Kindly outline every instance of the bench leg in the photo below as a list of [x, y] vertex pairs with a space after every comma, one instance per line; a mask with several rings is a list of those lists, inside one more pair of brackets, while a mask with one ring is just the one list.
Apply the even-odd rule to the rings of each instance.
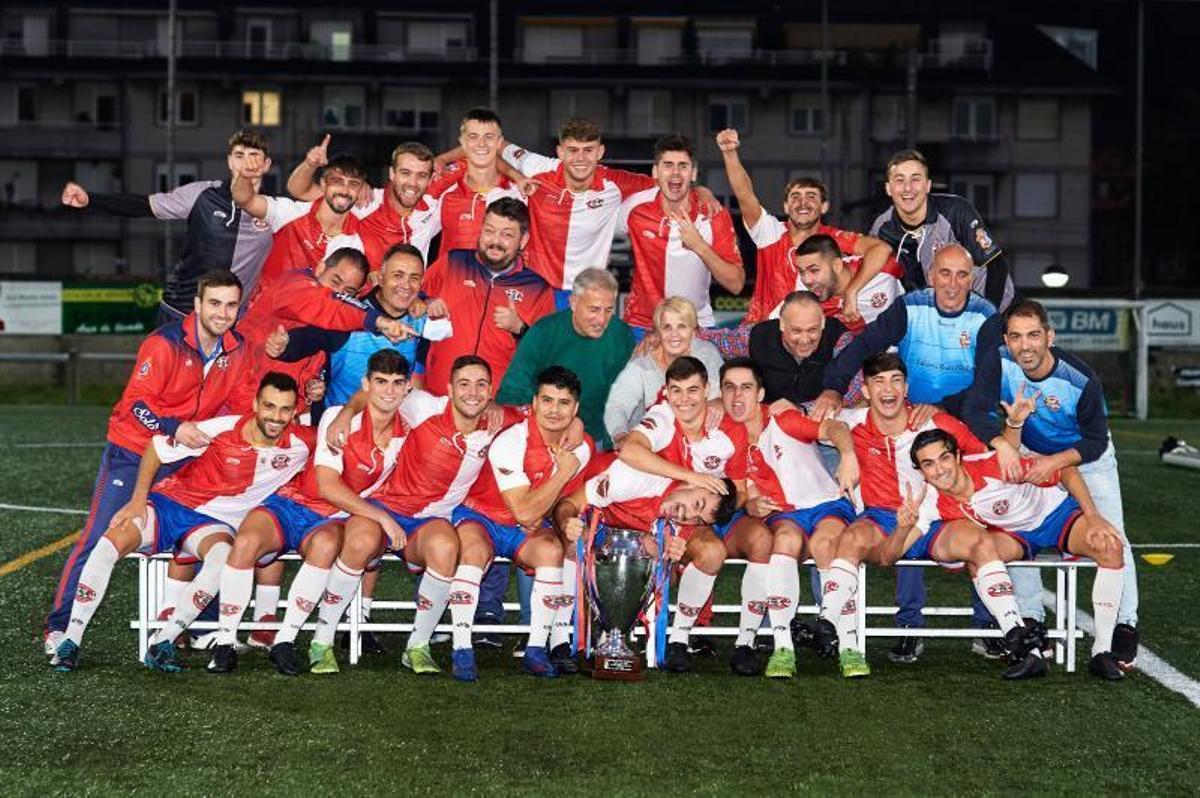
[[1068, 565], [1067, 582], [1067, 654], [1067, 671], [1072, 674], [1076, 669], [1077, 625], [1077, 579], [1078, 569], [1073, 565]]

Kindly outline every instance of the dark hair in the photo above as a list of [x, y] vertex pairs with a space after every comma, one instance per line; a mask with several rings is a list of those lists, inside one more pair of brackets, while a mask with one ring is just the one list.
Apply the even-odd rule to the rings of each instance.
[[352, 261], [355, 265], [357, 269], [365, 279], [370, 271], [370, 264], [365, 254], [361, 251], [353, 247], [345, 246], [337, 249], [326, 258], [324, 262], [326, 268], [334, 268], [340, 263], [347, 260]]
[[265, 136], [257, 131], [243, 129], [235, 132], [228, 141], [228, 152], [231, 154], [234, 148], [240, 146], [245, 148], [261, 150], [266, 157], [269, 157], [269, 151], [268, 142]]
[[244, 287], [239, 277], [231, 271], [223, 269], [214, 269], [202, 274], [197, 283], [197, 297], [202, 299], [206, 290], [211, 287], [237, 287], [240, 293], [244, 292]]
[[748, 357], [734, 357], [724, 362], [720, 369], [719, 373], [721, 381], [723, 382], [728, 371], [739, 368], [749, 370], [753, 375], [758, 387], [763, 387], [763, 377], [762, 372], [758, 364], [752, 359]]
[[907, 377], [907, 369], [905, 363], [898, 354], [891, 352], [882, 352], [867, 357], [863, 362], [862, 369], [864, 380], [888, 371], [898, 371]]
[[580, 397], [582, 389], [579, 377], [572, 371], [560, 365], [552, 365], [539, 372], [535, 379], [535, 393], [544, 385], [567, 390], [577, 401]]
[[835, 239], [828, 235], [822, 234], [817, 234], [808, 237], [796, 247], [794, 253], [796, 257], [812, 255], [818, 255], [824, 259], [841, 259], [844, 255]]
[[381, 262], [381, 266], [395, 255], [406, 255], [414, 257], [420, 262], [424, 269], [425, 263], [424, 257], [419, 249], [413, 245], [408, 243], [397, 243], [388, 248], [383, 255]]
[[375, 352], [368, 360], [366, 373], [368, 377], [372, 374], [400, 375], [406, 377], [410, 375], [410, 368], [407, 359], [397, 351], [388, 347]]
[[488, 107], [478, 106], [470, 109], [465, 113], [460, 124], [460, 134], [465, 127], [465, 124], [469, 121], [475, 121], [487, 123], [494, 123], [498, 128], [502, 128], [502, 124], [501, 119], [497, 112]]
[[526, 204], [515, 198], [506, 196], [495, 200], [487, 206], [486, 213], [496, 215], [517, 222], [523, 236], [528, 230], [530, 222], [529, 212]]
[[714, 525], [722, 526], [730, 522], [738, 510], [738, 498], [736, 486], [732, 479], [725, 477], [723, 481], [727, 492], [721, 496], [714, 515]]
[[395, 147], [391, 155], [390, 164], [394, 167], [399, 157], [406, 154], [415, 156], [419, 161], [433, 163], [435, 156], [432, 150], [426, 145], [421, 142], [402, 142]]
[[916, 435], [910, 447], [910, 459], [914, 468], [920, 469], [917, 452], [926, 446], [935, 443], [943, 443], [946, 449], [952, 454], [956, 454], [959, 450], [958, 441], [948, 432], [940, 428], [934, 428], [923, 431]]
[[686, 380], [694, 376], [699, 376], [702, 383], [707, 384], [708, 376], [706, 368], [702, 362], [696, 358], [688, 355], [683, 355], [676, 358], [666, 370], [665, 375], [666, 382]]
[[566, 119], [560, 124], [558, 132], [558, 142], [562, 145], [567, 139], [583, 142], [601, 142], [601, 129], [599, 124], [592, 119], [580, 117], [572, 117]]
[[1048, 331], [1052, 329], [1046, 310], [1042, 304], [1032, 299], [1023, 299], [1011, 305], [1004, 314], [1006, 330], [1009, 321], [1016, 316], [1036, 318], [1044, 330]]
[[294, 378], [290, 375], [274, 371], [266, 373], [262, 378], [256, 392], [256, 396], [261, 395], [264, 388], [271, 387], [282, 392], [291, 392], [298, 395], [299, 393], [297, 384]]
[[902, 163], [910, 161], [914, 161], [920, 164], [924, 168], [927, 178], [930, 170], [928, 162], [925, 156], [919, 151], [915, 149], [907, 149], [896, 153], [888, 160], [885, 172], [885, 179], [890, 178], [890, 174], [892, 169]]
[[330, 157], [322, 170], [322, 177], [332, 171], [339, 171], [347, 177], [365, 181], [367, 177], [367, 171], [361, 160], [355, 156], [347, 153], [340, 153]]
[[800, 304], [798, 305], [810, 304], [814, 305], [824, 313], [824, 310], [819, 299], [811, 292], [807, 290], [797, 290], [789, 293], [784, 299], [781, 304], [781, 314], [783, 308], [792, 304]]
[[663, 154], [667, 152], [685, 152], [691, 160], [695, 160], [694, 146], [691, 139], [679, 133], [672, 133], [659, 138], [654, 144], [654, 163], [658, 162]]
[[785, 186], [783, 194], [785, 200], [792, 190], [798, 188], [814, 188], [819, 191], [822, 203], [828, 202], [828, 190], [825, 184], [821, 180], [811, 177], [804, 176], [791, 179]]
[[476, 355], [470, 354], [458, 356], [453, 362], [450, 373], [451, 379], [453, 379], [454, 374], [464, 368], [472, 366], [480, 366], [485, 370], [490, 380], [493, 371], [487, 361]]

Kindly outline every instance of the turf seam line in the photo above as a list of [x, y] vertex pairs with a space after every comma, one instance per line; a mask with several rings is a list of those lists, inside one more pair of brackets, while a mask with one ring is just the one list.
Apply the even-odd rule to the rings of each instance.
[[48, 544], [25, 553], [12, 560], [0, 566], [0, 577], [8, 575], [75, 543], [82, 530], [78, 530], [70, 534]]
[[62, 514], [81, 515], [85, 516], [89, 514], [88, 510], [69, 508], [47, 507], [0, 503], [0, 510], [11, 510]]

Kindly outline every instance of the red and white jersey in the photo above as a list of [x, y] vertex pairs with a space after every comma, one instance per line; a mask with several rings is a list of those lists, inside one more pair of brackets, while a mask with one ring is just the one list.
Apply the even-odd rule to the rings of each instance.
[[946, 413], [939, 412], [917, 429], [907, 428], [896, 436], [887, 435], [878, 429], [868, 407], [843, 409], [836, 417], [850, 427], [861, 474], [860, 486], [863, 505], [896, 511], [908, 485], [913, 495], [918, 495], [925, 480], [920, 471], [912, 466], [909, 453], [913, 441], [918, 433], [930, 429], [939, 428], [948, 432], [955, 438], [964, 455], [982, 454], [988, 451], [987, 447], [974, 436], [960, 420]]
[[[715, 319], [708, 295], [713, 276], [699, 256], [683, 246], [677, 224], [670, 220], [663, 208], [659, 189], [655, 187], [634, 193], [622, 203], [618, 219], [618, 229], [628, 235], [634, 258], [632, 286], [625, 308], [624, 319], [628, 324], [644, 328], [653, 327], [653, 310], [665, 297], [678, 296], [688, 299], [696, 306], [700, 327], [712, 327]], [[703, 238], [721, 258], [740, 267], [742, 263], [731, 218], [724, 207], [711, 218], [696, 193], [692, 190], [689, 201], [692, 221]]]
[[[962, 465], [972, 479], [974, 491], [969, 501], [961, 502], [930, 487], [923, 502], [917, 526], [925, 533], [934, 520], [948, 521], [966, 518], [984, 527], [1013, 533], [1036, 530], [1070, 495], [1061, 485], [1057, 471], [1042, 483], [1012, 483], [1004, 480], [995, 451], [979, 455], [963, 456]], [[1029, 468], [1035, 461], [1030, 458], [1022, 458], [1022, 467]]]
[[314, 430], [293, 424], [286, 428], [275, 445], [259, 449], [246, 441], [243, 430], [247, 423], [255, 424], [254, 415], [230, 415], [198, 422], [196, 426], [210, 438], [209, 445], [197, 448], [186, 447], [165, 436], [154, 436], [153, 443], [156, 453], [163, 463], [175, 462], [191, 457], [196, 458], [154, 486], [152, 490], [196, 511], [227, 523], [236, 530], [247, 513], [289, 482], [304, 467], [315, 447]]
[[351, 212], [360, 219], [361, 239], [373, 273], [382, 267], [382, 259], [387, 250], [394, 245], [402, 243], [410, 244], [419, 250], [427, 266], [430, 242], [441, 230], [440, 200], [426, 194], [409, 213], [401, 216], [387, 198], [387, 188], [375, 188], [373, 202], [364, 209], [354, 208]]
[[699, 441], [691, 441], [677, 421], [670, 406], [664, 402], [650, 407], [634, 430], [646, 438], [652, 450], [671, 463], [720, 478], [726, 477], [736, 480], [747, 478], [746, 452], [748, 447], [748, 438], [745, 426], [735, 421], [727, 414], [723, 415], [719, 424], [713, 429], [707, 430]]
[[[860, 334], [867, 324], [871, 323], [899, 297], [905, 293], [900, 277], [899, 268], [893, 258], [888, 263], [882, 271], [864, 285], [858, 296], [857, 306], [860, 317], [853, 322], [848, 322], [843, 313], [843, 297], [836, 294], [820, 303], [825, 316], [837, 318], [854, 335]], [[858, 256], [842, 259], [852, 278], [861, 266], [862, 259]], [[793, 290], [807, 291], [797, 272]], [[782, 301], [770, 312], [770, 319], [778, 318], [782, 308]], [[890, 269], [894, 265], [896, 274]]]
[[747, 449], [748, 476], [761, 494], [771, 500], [784, 511], [810, 508], [822, 503], [835, 500], [841, 496], [840, 487], [827, 471], [818, 448], [820, 424], [797, 410], [789, 410], [772, 417], [765, 406], [761, 408], [764, 426], [757, 443]]
[[367, 252], [363, 237], [360, 233], [360, 221], [354, 214], [348, 213], [343, 217], [341, 234], [327, 236], [317, 215], [324, 200], [302, 202], [283, 197], [267, 197], [267, 213], [265, 220], [270, 226], [274, 236], [272, 247], [263, 265], [259, 281], [251, 300], [266, 290], [282, 274], [292, 270], [306, 268], [315, 269], [322, 261], [339, 248], [348, 247]]
[[482, 418], [477, 429], [464, 435], [456, 427], [449, 397], [438, 397], [421, 390], [412, 390], [401, 405], [400, 414], [411, 431], [400, 453], [392, 473], [374, 497], [396, 512], [414, 518], [438, 517], [449, 519], [455, 507], [461, 504], [481, 471], [493, 440], [504, 428], [522, 419], [524, 415], [512, 408], [505, 408], [505, 420], [499, 428], [490, 428]]
[[636, 469], [617, 459], [606, 470], [591, 478], [585, 484], [585, 495], [588, 505], [604, 508], [603, 520], [608, 526], [648, 531], [658, 517], [663, 498], [680, 485], [668, 478], [649, 474]]
[[[796, 289], [798, 275], [792, 257], [796, 245], [792, 243], [788, 225], [764, 210], [753, 227], [747, 227], [747, 231], [757, 248], [757, 267], [754, 290], [746, 314], [745, 323], [752, 324], [767, 318], [773, 308], [777, 307], [788, 294]], [[861, 234], [836, 228], [819, 223], [813, 234], [823, 234], [834, 238], [844, 255], [853, 255]]]
[[[496, 437], [488, 451], [489, 467], [484, 468], [464, 501], [467, 506], [499, 524], [514, 526], [517, 521], [503, 497], [504, 492], [522, 487], [538, 488], [557, 472], [557, 465], [534, 419], [529, 418], [506, 429]], [[566, 484], [561, 493], [567, 495], [576, 489], [590, 461], [594, 446], [592, 439], [585, 435], [585, 440], [572, 450], [580, 464], [575, 474]]]
[[487, 206], [492, 202], [503, 197], [511, 197], [525, 202], [525, 198], [515, 183], [501, 175], [498, 184], [485, 192], [479, 192], [468, 185], [466, 161], [459, 161], [448, 165], [442, 175], [432, 181], [427, 188], [427, 194], [437, 202], [442, 236], [439, 248], [439, 261], [445, 260], [445, 254], [455, 249], [476, 250]]
[[279, 495], [294, 501], [326, 517], [345, 513], [339, 508], [321, 497], [315, 470], [317, 466], [325, 466], [339, 473], [344, 484], [361, 497], [369, 497], [384, 483], [394, 467], [409, 430], [398, 412], [394, 416], [391, 428], [391, 437], [385, 448], [379, 448], [375, 441], [375, 431], [369, 410], [361, 411], [353, 416], [345, 445], [339, 450], [332, 449], [327, 442], [327, 430], [337, 416], [342, 406], [332, 406], [325, 409], [317, 433], [315, 453], [299, 477], [291, 481], [279, 491]]
[[634, 193], [651, 188], [656, 184], [650, 176], [599, 165], [588, 189], [575, 194], [567, 188], [561, 161], [522, 149], [510, 144], [505, 147], [502, 155], [509, 164], [537, 182], [538, 190], [527, 199], [531, 217], [530, 241], [524, 253], [526, 264], [557, 290], [570, 290], [579, 272], [590, 267], [607, 267], [621, 203]]

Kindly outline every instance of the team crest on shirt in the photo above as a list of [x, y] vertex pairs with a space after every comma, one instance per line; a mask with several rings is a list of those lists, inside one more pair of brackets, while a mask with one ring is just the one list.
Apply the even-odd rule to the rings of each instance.
[[524, 300], [523, 292], [514, 288], [509, 288], [505, 290], [505, 295], [514, 303], [518, 303]]
[[270, 225], [267, 221], [260, 219], [251, 217], [251, 223], [255, 230], [260, 231], [266, 231], [270, 229]]
[[137, 373], [139, 377], [143, 378], [148, 376], [151, 371], [151, 361], [148, 359], [139, 366]]
[[870, 296], [869, 303], [872, 308], [878, 309], [884, 307], [888, 298], [886, 292], [876, 292]]
[[224, 355], [220, 355], [216, 360], [213, 365], [218, 369], [223, 371], [227, 369], [229, 362], [228, 356]]
[[997, 500], [992, 506], [993, 513], [996, 515], [1002, 515], [1006, 514], [1009, 508], [1009, 504], [1008, 500]]
[[703, 463], [704, 467], [709, 470], [716, 470], [721, 464], [720, 458], [715, 455], [709, 455], [704, 458]]
[[607, 498], [609, 490], [609, 477], [606, 472], [599, 480], [596, 485], [596, 491], [600, 498]]
[[970, 336], [968, 332], [964, 330], [960, 332], [959, 343], [962, 348], [967, 348], [970, 346], [971, 340]]
[[1056, 395], [1044, 396], [1043, 401], [1046, 407], [1055, 413], [1061, 409], [1061, 401]]
[[597, 209], [603, 207], [605, 204], [605, 200], [601, 197], [595, 197], [586, 201], [586, 207], [589, 209]]
[[213, 595], [203, 591], [197, 590], [192, 597], [192, 601], [193, 605], [197, 610], [202, 611], [209, 605], [214, 598]]
[[992, 248], [994, 243], [987, 232], [986, 229], [981, 226], [975, 230], [974, 236], [977, 243], [984, 251], [988, 250]]
[[291, 456], [284, 454], [278, 454], [273, 456], [271, 462], [271, 467], [276, 470], [283, 470], [287, 468], [291, 462]]

